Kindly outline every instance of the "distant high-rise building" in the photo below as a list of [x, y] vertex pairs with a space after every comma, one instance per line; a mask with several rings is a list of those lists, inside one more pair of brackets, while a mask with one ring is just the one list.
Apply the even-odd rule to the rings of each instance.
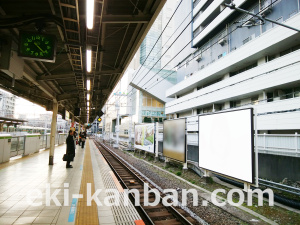
[[162, 31], [162, 13], [160, 13], [157, 18], [153, 24], [146, 37], [143, 41], [140, 47], [140, 63], [145, 65], [145, 67], [150, 68], [160, 69], [161, 67], [161, 60], [160, 62], [161, 53], [162, 39], [160, 38], [159, 37]]
[[5, 91], [1, 90], [0, 91], [0, 116], [5, 117], [13, 118], [15, 109], [15, 102], [16, 96]]

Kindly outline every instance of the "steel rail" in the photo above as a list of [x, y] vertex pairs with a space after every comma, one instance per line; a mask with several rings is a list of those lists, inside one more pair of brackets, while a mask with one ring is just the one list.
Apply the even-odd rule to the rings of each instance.
[[[100, 146], [103, 149], [111, 156], [122, 166], [126, 169], [126, 171], [130, 173], [137, 181], [140, 185], [144, 185], [145, 181], [143, 180], [125, 164], [128, 164], [116, 154], [113, 152], [106, 146], [100, 142], [96, 142], [96, 146], [98, 147]], [[192, 223], [188, 220], [172, 206], [167, 206], [163, 205], [164, 201], [160, 195], [160, 202], [165, 208], [170, 213], [181, 223], [187, 225], [191, 225]], [[105, 153], [103, 154], [103, 156], [107, 161], [113, 171], [122, 183], [123, 187], [124, 187], [129, 190], [130, 189], [123, 180], [121, 176], [116, 170], [110, 161]], [[147, 213], [142, 206], [138, 206], [137, 210], [143, 213], [145, 215], [140, 215], [143, 217], [147, 219], [148, 224], [155, 224], [155, 222], [149, 217]], [[130, 193], [130, 197], [132, 201], [135, 197]], [[150, 193], [152, 188], [151, 188], [149, 184]], [[100, 147], [99, 150], [103, 153], [100, 149]], [[164, 221], [167, 222], [168, 220]], [[149, 197], [150, 199], [150, 194]]]

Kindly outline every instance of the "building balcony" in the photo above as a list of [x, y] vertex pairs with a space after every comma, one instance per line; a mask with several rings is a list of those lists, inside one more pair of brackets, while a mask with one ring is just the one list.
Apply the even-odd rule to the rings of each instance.
[[[228, 73], [236, 70], [236, 67], [260, 59], [274, 51], [276, 49], [282, 49], [286, 46], [290, 46], [292, 43], [299, 42], [300, 34], [293, 30], [280, 26], [276, 26], [250, 41], [234, 51], [231, 52], [203, 69], [196, 72], [190, 77], [177, 84], [170, 88], [166, 92], [166, 97], [175, 97], [175, 95], [181, 95], [210, 81], [215, 80], [223, 76]], [[285, 23], [288, 25], [300, 29], [300, 14], [297, 14], [289, 19]]]
[[266, 102], [262, 104], [257, 104], [257, 114], [258, 112], [257, 120], [258, 130], [298, 130], [300, 127], [300, 97], [288, 99], [271, 102]]
[[[194, 46], [211, 32], [221, 23], [225, 20], [232, 14], [235, 12], [229, 8], [225, 8], [220, 14], [217, 14], [215, 18], [211, 18], [211, 15], [215, 15], [216, 11], [220, 11], [219, 6], [225, 1], [219, 0], [215, 0], [193, 23], [193, 31], [194, 31], [200, 26], [206, 27], [201, 31], [201, 33], [195, 37], [194, 36], [193, 45]], [[246, 0], [235, 0], [234, 3], [236, 7], [240, 7]]]
[[[220, 5], [225, 1], [223, 0], [214, 0], [205, 11], [194, 21], [193, 26], [193, 31], [194, 31], [201, 25], [206, 24], [214, 19], [219, 14], [220, 10]], [[197, 11], [194, 10], [197, 9], [198, 5], [202, 4], [200, 3], [202, 2], [204, 3], [205, 1], [201, 1], [196, 7], [193, 11], [193, 15], [196, 15]], [[204, 4], [203, 4], [201, 8], [202, 8]]]
[[194, 16], [201, 10], [208, 0], [200, 0], [198, 4], [197, 4], [195, 8], [194, 6], [193, 12], [193, 16]]
[[255, 95], [259, 95], [262, 91], [278, 87], [294, 85], [300, 80], [299, 76], [300, 66], [300, 49], [287, 55], [281, 57], [274, 60], [251, 69], [237, 75], [224, 80], [179, 98], [167, 103], [165, 107], [165, 113], [168, 114], [182, 112], [196, 108], [201, 108], [216, 103], [222, 103], [233, 100], [241, 99], [254, 96]]

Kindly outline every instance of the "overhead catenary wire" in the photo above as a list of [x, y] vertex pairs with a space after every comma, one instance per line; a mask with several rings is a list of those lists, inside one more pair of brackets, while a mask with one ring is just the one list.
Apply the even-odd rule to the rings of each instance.
[[[132, 82], [136, 76], [139, 72], [147, 60], [154, 48], [157, 43], [161, 37], [163, 33], [164, 33], [172, 19], [179, 8], [179, 7], [181, 4], [183, 0], [181, 0], [179, 4], [177, 6], [172, 15], [165, 26], [163, 30], [160, 34], [152, 48], [148, 54], [142, 65], [140, 67], [138, 71], [135, 75], [131, 80]], [[171, 38], [173, 34], [177, 31], [184, 21], [186, 20], [187, 16], [186, 17], [180, 24], [176, 29], [175, 31], [166, 42], [162, 47], [162, 49]], [[131, 86], [133, 88], [129, 91], [129, 93], [133, 91], [134, 87]], [[189, 11], [191, 12], [187, 15], [190, 15], [192, 11]], [[130, 86], [129, 84], [128, 87], [130, 87]], [[157, 55], [156, 53], [155, 57]], [[123, 95], [122, 97], [124, 97]]]
[[[169, 41], [181, 26], [192, 12], [194, 10], [191, 10], [188, 14], [183, 20], [180, 24], [170, 36], [168, 39], [161, 48], [162, 50]], [[155, 58], [160, 52], [157, 52], [146, 66], [145, 66], [143, 71], [141, 71], [141, 73], [145, 71], [146, 67], [150, 65], [154, 60]], [[169, 48], [165, 51], [167, 52], [169, 49]], [[142, 64], [140, 68], [143, 66]], [[135, 76], [136, 76], [138, 72], [137, 72]], [[149, 54], [150, 56], [151, 51]], [[133, 78], [132, 81], [133, 83]], [[173, 45], [172, 43], [171, 45]]]
[[135, 77], [136, 77], [140, 70], [147, 60], [153, 50], [155, 46], [158, 42], [162, 35], [164, 33], [173, 17], [177, 11], [183, 0], [181, 0], [179, 4], [178, 5], [170, 18], [167, 23], [163, 30], [160, 34], [153, 46], [146, 58], [143, 63], [140, 67], [136, 74], [135, 75], [132, 79], [132, 81], [133, 81]]
[[[196, 55], [186, 62], [189, 62], [201, 55], [202, 53], [203, 52], [209, 49], [213, 46], [219, 43], [217, 41], [213, 43], [206, 48], [202, 50], [199, 54]], [[148, 88], [147, 87], [144, 89], [148, 89], [148, 90], [152, 88], [159, 83], [170, 76], [174, 73], [176, 72], [174, 70], [173, 72], [169, 74], [165, 77], [161, 77], [164, 79], [162, 79], [155, 84], [155, 81], [150, 84]], [[241, 27], [239, 26], [237, 26], [236, 28], [225, 35], [221, 38], [224, 38], [228, 36]], [[149, 81], [156, 75], [167, 65], [172, 61], [178, 54], [174, 56], [160, 71], [153, 75]], [[251, 20], [254, 16], [252, 16], [252, 17], [245, 21], [243, 21], [243, 24], [241, 26], [247, 23], [247, 22]], [[175, 66], [170, 70], [172, 70], [176, 68], [176, 67], [178, 68], [176, 69], [181, 68], [185, 65], [177, 66], [179, 65]], [[272, 5], [278, 1], [279, 0], [276, 0], [266, 7], [264, 8], [266, 8]], [[257, 15], [264, 9], [263, 9], [256, 14]], [[191, 40], [189, 43], [190, 43], [193, 41]], [[224, 7], [223, 11], [225, 9]]]
[[[148, 90], [149, 90], [153, 88], [153, 87], [167, 78], [176, 72], [175, 69], [177, 68], [178, 69], [183, 67], [184, 65], [179, 66], [177, 65], [170, 70], [174, 70], [174, 71], [168, 74], [167, 76], [163, 77], [166, 73], [162, 75], [162, 79], [158, 81], [158, 79], [153, 82], [147, 87], [144, 88]], [[152, 80], [153, 78], [176, 58], [180, 52], [182, 52], [186, 47], [186, 46], [192, 42], [192, 40], [191, 40], [170, 60], [166, 63], [166, 65], [162, 68], [149, 79], [148, 82]], [[186, 62], [189, 62], [196, 58], [197, 57], [202, 54], [202, 52], [207, 50], [211, 48], [216, 44], [218, 43], [217, 41], [206, 47], [208, 48], [202, 49], [202, 51], [198, 54], [196, 55]], [[222, 37], [223, 38], [227, 37], [228, 36], [241, 27], [239, 26], [233, 30]], [[129, 90], [129, 94], [131, 92], [133, 93], [131, 95], [123, 96], [121, 97], [130, 97], [134, 94], [133, 91], [134, 87], [133, 86], [130, 92]], [[141, 65], [138, 71], [132, 80], [137, 76], [141, 68], [145, 64]], [[273, 1], [270, 5], [265, 7], [265, 8], [270, 6], [276, 3], [278, 0]], [[244, 20], [242, 25], [246, 23], [254, 17], [252, 17], [245, 21]], [[172, 43], [169, 47], [165, 52], [165, 53], [169, 50], [171, 46], [173, 46], [175, 42], [172, 42]], [[193, 20], [193, 17], [186, 27], [185, 26], [184, 31], [190, 24]], [[145, 83], [141, 88], [145, 87], [143, 86], [148, 84], [146, 81]], [[162, 57], [161, 57], [155, 62], [157, 63]], [[256, 14], [258, 14], [265, 9], [263, 9]], [[178, 36], [177, 35], [176, 40], [180, 37]], [[141, 79], [142, 80], [149, 72]], [[147, 57], [148, 58], [151, 52], [150, 52]], [[179, 34], [181, 35], [183, 32], [183, 31]], [[158, 41], [160, 37], [156, 40]], [[179, 27], [180, 27], [182, 23], [181, 23]], [[132, 85], [128, 85], [128, 87], [130, 86]], [[144, 64], [146, 61], [145, 59]], [[153, 67], [149, 70], [150, 71]], [[225, 9], [226, 8], [222, 9], [225, 10]], [[157, 80], [157, 84], [156, 82]]]
[[[162, 50], [164, 47], [169, 41], [181, 26], [185, 21], [191, 13], [193, 11], [192, 9], [179, 25], [172, 34], [161, 48]], [[133, 86], [129, 85], [128, 84], [128, 88], [131, 87], [131, 89], [132, 90], [128, 91], [128, 93], [132, 92], [135, 88]], [[149, 66], [151, 62], [155, 61], [154, 60], [154, 58], [146, 65], [147, 66]], [[157, 52], [155, 56], [153, 57], [156, 57], [157, 56], [159, 52]], [[142, 70], [141, 73], [144, 72], [146, 67], [145, 66], [143, 72]], [[139, 70], [141, 69], [142, 65], [141, 65]], [[131, 81], [132, 83], [134, 78]], [[149, 56], [151, 52], [152, 51], [150, 51]], [[126, 96], [121, 96], [124, 97]], [[137, 73], [136, 74], [137, 76]]]
[[[243, 80], [235, 83], [233, 84], [228, 84], [228, 85], [221, 88], [216, 89], [211, 91], [195, 97], [189, 99], [189, 101], [203, 96], [206, 95], [213, 93], [217, 91], [223, 90], [223, 89], [237, 85], [242, 83], [259, 77], [266, 74], [283, 69], [293, 65], [298, 64], [300, 63], [300, 61], [296, 61], [296, 62], [291, 63], [287, 65], [283, 66], [279, 68], [276, 68], [267, 72], [265, 72], [258, 74], [257, 75]], [[179, 103], [175, 103], [165, 108], [171, 107], [176, 105], [181, 104], [181, 102]], [[261, 101], [265, 101], [266, 100], [261, 100]], [[259, 102], [261, 102], [260, 101], [256, 101]], [[247, 105], [249, 104], [244, 104]]]

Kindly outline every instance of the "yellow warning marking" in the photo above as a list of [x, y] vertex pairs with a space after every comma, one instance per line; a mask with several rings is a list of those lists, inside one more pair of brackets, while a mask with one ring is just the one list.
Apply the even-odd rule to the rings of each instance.
[[93, 173], [92, 163], [90, 150], [89, 141], [87, 141], [86, 144], [85, 155], [84, 159], [82, 176], [81, 183], [80, 192], [83, 196], [83, 198], [78, 199], [78, 202], [76, 216], [76, 220], [75, 224], [78, 225], [99, 225], [97, 207], [96, 203], [93, 200], [91, 206], [87, 206], [87, 195], [86, 197], [87, 189], [87, 183], [91, 183], [91, 194], [93, 195], [95, 192]]
[[145, 225], [144, 221], [142, 220], [136, 220], [134, 221], [136, 225]]

